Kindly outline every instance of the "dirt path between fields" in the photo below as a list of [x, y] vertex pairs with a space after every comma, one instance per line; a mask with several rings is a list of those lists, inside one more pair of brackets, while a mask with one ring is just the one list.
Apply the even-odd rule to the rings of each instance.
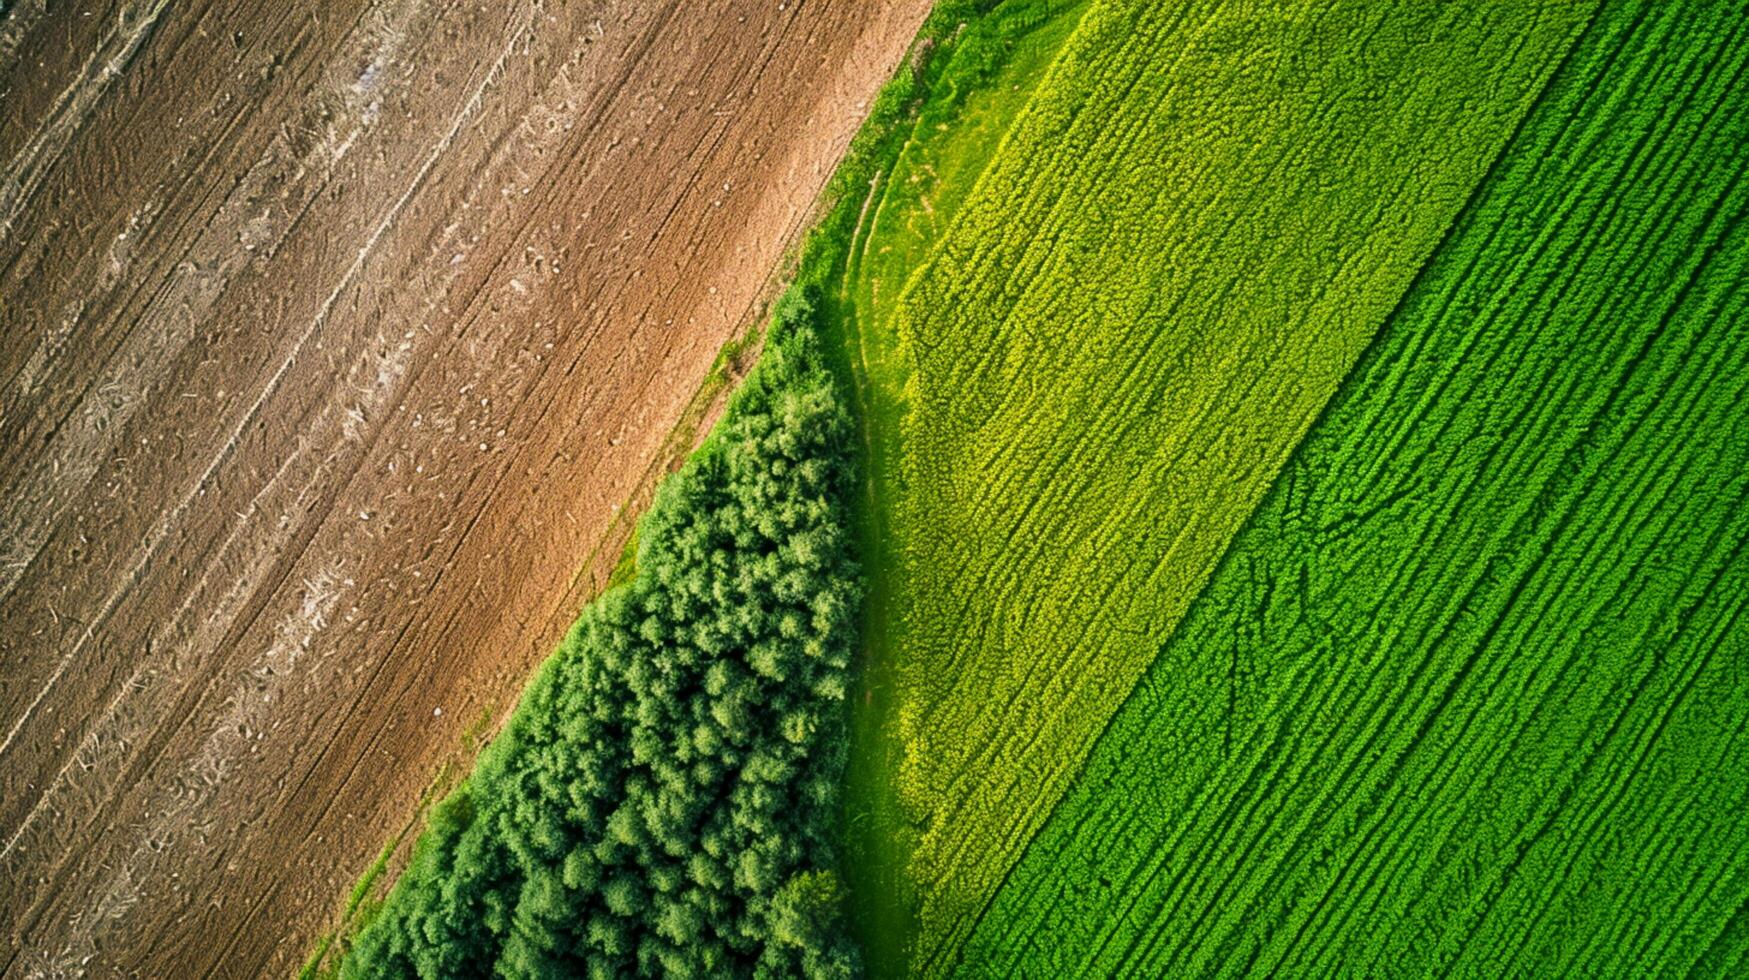
[[577, 573], [587, 555], [612, 555], [618, 509], [639, 490], [719, 349], [760, 311], [774, 269], [875, 93], [919, 24], [926, 0], [461, 3], [423, 0], [307, 4], [16, 0], [0, 18], [0, 915], [3, 975], [284, 976], [337, 917], [340, 900], [484, 711], [500, 716], [600, 577]]

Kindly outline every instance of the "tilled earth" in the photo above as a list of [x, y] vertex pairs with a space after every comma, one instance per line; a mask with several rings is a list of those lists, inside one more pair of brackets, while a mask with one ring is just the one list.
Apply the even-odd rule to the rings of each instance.
[[317, 3], [17, 0], [0, 17], [0, 860], [0, 975], [283, 976], [298, 966], [382, 844], [402, 831], [445, 762], [464, 759], [468, 732], [496, 723], [612, 561], [632, 507], [666, 463], [665, 447], [721, 347], [759, 314], [780, 261], [878, 86], [899, 62], [926, 0], [449, 3], [439, 0]]

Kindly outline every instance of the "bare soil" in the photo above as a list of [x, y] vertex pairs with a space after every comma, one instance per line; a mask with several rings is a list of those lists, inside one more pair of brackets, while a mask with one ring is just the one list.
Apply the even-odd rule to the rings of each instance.
[[0, 19], [0, 878], [0, 975], [284, 976], [337, 919], [342, 898], [475, 726], [502, 718], [534, 664], [551, 649], [604, 569], [720, 347], [759, 315], [775, 269], [873, 96], [920, 23], [926, 0], [449, 3], [438, 0], [319, 3], [17, 0]]

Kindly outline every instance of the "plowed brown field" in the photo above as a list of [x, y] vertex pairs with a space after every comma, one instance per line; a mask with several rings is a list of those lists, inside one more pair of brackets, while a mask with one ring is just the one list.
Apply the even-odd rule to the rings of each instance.
[[759, 312], [775, 268], [875, 92], [919, 24], [926, 1], [452, 3], [435, 0], [192, 3], [20, 0], [0, 20], [0, 880], [0, 974], [173, 977], [283, 975], [295, 967], [382, 843], [400, 831], [444, 761], [460, 756], [467, 727], [506, 711], [533, 664], [549, 650], [623, 537], [621, 514], [664, 466], [664, 447], [721, 347]]

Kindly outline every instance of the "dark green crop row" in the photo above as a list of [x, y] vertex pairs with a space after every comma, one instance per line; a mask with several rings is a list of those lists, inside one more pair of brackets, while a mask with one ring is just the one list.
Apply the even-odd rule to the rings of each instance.
[[982, 917], [960, 963], [963, 976], [1158, 976], [1741, 977], [1749, 974], [1749, 289], [1749, 24], [1739, 3], [1607, 1], [1454, 230], [1223, 559], [1215, 576], [1105, 734], [1083, 772]]

